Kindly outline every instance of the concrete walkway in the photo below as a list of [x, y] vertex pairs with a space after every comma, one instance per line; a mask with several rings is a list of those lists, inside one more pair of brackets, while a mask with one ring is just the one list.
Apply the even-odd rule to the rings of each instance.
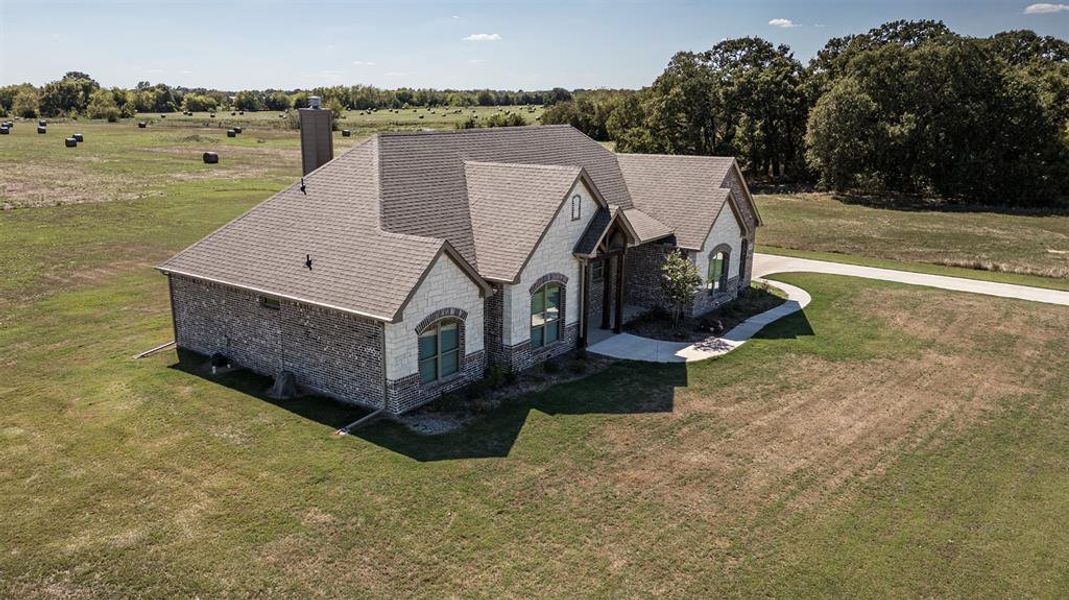
[[714, 337], [699, 343], [662, 341], [624, 333], [613, 335], [588, 347], [589, 352], [621, 359], [666, 363], [694, 362], [720, 356], [737, 348], [770, 323], [802, 309], [809, 304], [811, 297], [805, 290], [785, 283], [758, 279], [786, 293], [788, 300], [779, 306], [754, 316], [748, 319], [718, 338]]
[[753, 272], [755, 280], [764, 282], [785, 292], [789, 300], [784, 304], [746, 320], [722, 336], [697, 343], [671, 342], [651, 339], [624, 333], [614, 335], [589, 346], [588, 351], [615, 358], [664, 363], [694, 362], [725, 354], [743, 344], [768, 324], [804, 308], [812, 299], [802, 288], [759, 278], [767, 275], [786, 272], [808, 272], [850, 276], [924, 286], [950, 290], [1069, 306], [1069, 292], [994, 282], [909, 272], [766, 254], [755, 254]]
[[910, 272], [783, 256], [763, 254], [754, 254], [753, 277], [760, 277], [774, 273], [793, 272], [809, 272], [850, 276], [924, 286], [956, 291], [966, 292], [1069, 306], [1069, 291], [1063, 291], [987, 281]]

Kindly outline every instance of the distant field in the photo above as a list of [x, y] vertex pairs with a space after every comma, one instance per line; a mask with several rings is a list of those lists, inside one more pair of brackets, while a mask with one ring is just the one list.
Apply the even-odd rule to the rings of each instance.
[[1038, 276], [1058, 280], [1069, 280], [1069, 214], [1039, 216], [978, 211], [896, 210], [845, 203], [828, 194], [827, 193], [757, 195], [756, 200], [766, 225], [758, 234], [758, 244], [774, 252], [776, 248], [808, 252], [831, 253], [909, 263], [921, 263], [1001, 274]]
[[[343, 112], [338, 123], [339, 129], [349, 129], [355, 133], [366, 134], [387, 130], [413, 130], [422, 128], [451, 129], [472, 115], [481, 121], [496, 113], [519, 113], [532, 125], [536, 124], [543, 111], [542, 107], [514, 106], [477, 107], [382, 109], [371, 111], [354, 110]], [[199, 112], [190, 117], [179, 113], [139, 113], [134, 120], [145, 121], [156, 126], [205, 127], [227, 128], [234, 125], [262, 128], [284, 129], [288, 127], [287, 113], [272, 111], [247, 111], [242, 115], [237, 111], [216, 111], [214, 119], [208, 112]]]
[[[18, 120], [10, 135], [0, 136], [0, 207], [5, 209], [142, 198], [160, 194], [165, 187], [183, 182], [255, 178], [281, 187], [300, 174], [298, 131], [284, 128], [278, 112], [248, 112], [242, 116], [220, 111], [213, 120], [208, 113], [197, 113], [191, 118], [178, 113], [144, 114], [112, 124], [97, 120], [50, 120], [47, 135], [36, 134], [36, 120]], [[529, 113], [526, 107], [480, 107], [464, 109], [462, 115], [440, 109], [393, 112], [382, 110], [369, 114], [357, 111], [345, 112], [339, 122], [339, 129], [351, 129], [352, 137], [343, 137], [340, 130], [334, 133], [337, 154], [374, 132], [392, 130], [451, 129], [474, 112], [482, 120], [497, 112], [518, 111], [533, 124], [541, 109]], [[62, 139], [76, 132], [84, 133], [85, 141], [76, 148], [66, 148]], [[220, 164], [204, 165], [200, 157], [204, 151], [219, 152]], [[240, 125], [244, 130], [237, 138], [226, 138], [225, 129]], [[138, 129], [137, 122], [145, 121], [148, 128]]]

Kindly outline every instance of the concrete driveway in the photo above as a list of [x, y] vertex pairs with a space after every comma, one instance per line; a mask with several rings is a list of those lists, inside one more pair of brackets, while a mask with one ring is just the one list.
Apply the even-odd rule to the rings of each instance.
[[[750, 318], [722, 336], [694, 344], [656, 340], [623, 333], [610, 336], [591, 345], [588, 351], [620, 359], [667, 363], [699, 361], [725, 354], [740, 346], [767, 325], [783, 317], [803, 309], [810, 301], [810, 296], [802, 289], [779, 282], [765, 281], [787, 293], [788, 301], [780, 306]], [[771, 274], [790, 272], [809, 272], [858, 277], [1039, 302], [1069, 306], [1069, 292], [994, 282], [909, 272], [757, 253], [754, 258], [753, 277], [758, 279]]]
[[809, 272], [850, 276], [909, 284], [1009, 298], [1069, 306], [1069, 292], [1018, 285], [954, 277], [918, 273], [783, 256], [755, 253], [754, 257], [753, 276], [758, 277], [777, 273], [792, 272]]

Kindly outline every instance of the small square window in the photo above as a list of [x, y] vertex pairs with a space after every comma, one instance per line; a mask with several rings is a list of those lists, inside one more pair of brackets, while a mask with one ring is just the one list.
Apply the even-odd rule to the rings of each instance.
[[260, 297], [259, 300], [260, 305], [264, 308], [272, 310], [280, 310], [280, 303], [279, 299], [275, 298], [265, 297]]
[[582, 199], [580, 195], [577, 194], [572, 197], [571, 202], [571, 218], [573, 221], [581, 218], [581, 211]]

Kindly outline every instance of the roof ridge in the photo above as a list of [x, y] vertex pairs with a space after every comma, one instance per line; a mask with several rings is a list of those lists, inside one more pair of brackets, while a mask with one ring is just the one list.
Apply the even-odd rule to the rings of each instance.
[[479, 165], [502, 166], [539, 169], [549, 169], [565, 171], [580, 171], [584, 168], [580, 165], [558, 165], [539, 163], [526, 163], [514, 162], [492, 161], [464, 160], [461, 162], [466, 165]]
[[631, 156], [642, 157], [675, 158], [694, 159], [714, 159], [735, 161], [736, 157], [732, 156], [714, 155], [696, 155], [674, 154], [652, 153], [620, 153], [614, 152], [614, 156], [621, 157]]
[[570, 124], [548, 124], [544, 125], [532, 124], [528, 125], [500, 127], [483, 127], [463, 129], [429, 129], [414, 131], [392, 131], [380, 132], [374, 133], [375, 137], [407, 137], [414, 136], [482, 134], [522, 130], [570, 129], [574, 129]]

